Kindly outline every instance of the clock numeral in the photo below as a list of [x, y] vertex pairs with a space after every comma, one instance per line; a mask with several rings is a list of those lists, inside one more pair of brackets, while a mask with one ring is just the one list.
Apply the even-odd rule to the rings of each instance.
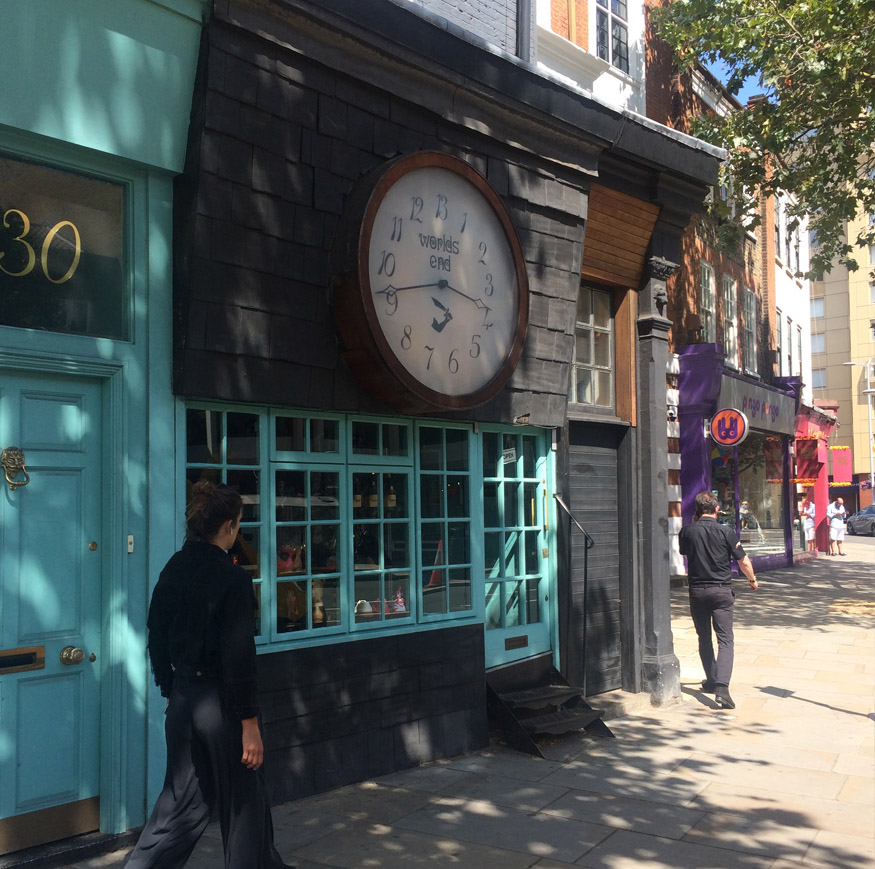
[[391, 241], [400, 241], [402, 236], [403, 218], [397, 216], [392, 218], [393, 226], [391, 237]]
[[421, 215], [424, 205], [423, 199], [419, 196], [413, 196], [411, 199], [411, 210], [410, 221], [422, 223]]
[[462, 224], [460, 230], [460, 234], [464, 233], [466, 227], [467, 221], [467, 216], [468, 216], [467, 212], [463, 212], [463, 217]]
[[386, 296], [387, 308], [386, 310], [387, 316], [392, 316], [396, 313], [398, 306], [398, 302], [397, 293], [394, 288], [388, 288], [384, 291], [380, 291]]
[[448, 369], [452, 374], [456, 374], [459, 369], [459, 363], [455, 356], [457, 349], [454, 349], [450, 354], [448, 361]]
[[491, 274], [486, 274], [486, 285], [484, 289], [484, 293], [488, 296], [492, 296], [494, 292], [493, 279]]
[[412, 341], [412, 327], [406, 324], [403, 330], [403, 334], [400, 342], [402, 349], [407, 350], [410, 348]]
[[378, 270], [378, 274], [385, 274], [391, 277], [394, 273], [396, 266], [395, 255], [384, 250], [381, 255], [381, 262]]
[[481, 346], [476, 339], [480, 339], [481, 335], [477, 334], [473, 334], [471, 342], [472, 346], [469, 350], [469, 354], [471, 358], [475, 359], [479, 357], [481, 350]]
[[446, 196], [442, 194], [437, 194], [437, 203], [435, 215], [435, 218], [441, 220], [446, 220], [448, 215], [447, 206], [448, 201]]
[[426, 367], [426, 370], [430, 370], [430, 366], [433, 356], [434, 348], [426, 345], [424, 347], [425, 350], [429, 351], [429, 355]]
[[485, 242], [480, 242], [478, 248], [480, 252], [480, 257], [478, 261], [481, 264], [486, 265], [486, 258], [487, 246]]

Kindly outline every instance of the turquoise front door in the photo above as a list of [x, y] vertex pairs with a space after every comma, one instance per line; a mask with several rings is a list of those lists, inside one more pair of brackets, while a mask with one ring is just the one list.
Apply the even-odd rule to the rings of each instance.
[[30, 480], [14, 489], [0, 477], [0, 721], [0, 854], [98, 828], [99, 819], [101, 593], [104, 541], [101, 536], [102, 470], [102, 388], [99, 382], [80, 378], [0, 371], [0, 449], [19, 447], [24, 454], [25, 471], [10, 470], [12, 485]]
[[535, 434], [485, 431], [483, 435], [484, 477], [484, 527], [486, 664], [489, 669], [551, 651], [553, 611], [547, 516], [547, 485], [549, 470], [547, 439], [542, 433]]

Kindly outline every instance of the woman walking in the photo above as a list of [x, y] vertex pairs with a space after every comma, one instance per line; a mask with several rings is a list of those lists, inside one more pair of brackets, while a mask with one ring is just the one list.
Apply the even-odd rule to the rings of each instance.
[[168, 700], [165, 725], [167, 764], [164, 788], [127, 864], [127, 869], [176, 869], [185, 865], [214, 811], [218, 816], [223, 840], [226, 869], [287, 869], [273, 843], [272, 821], [261, 774], [263, 747], [258, 718], [254, 632], [255, 598], [249, 574], [233, 563], [226, 552], [237, 539], [243, 501], [237, 492], [225, 486], [201, 481], [194, 486], [187, 514], [187, 535], [183, 548], [168, 561], [154, 590], [148, 616], [149, 654], [157, 685]]

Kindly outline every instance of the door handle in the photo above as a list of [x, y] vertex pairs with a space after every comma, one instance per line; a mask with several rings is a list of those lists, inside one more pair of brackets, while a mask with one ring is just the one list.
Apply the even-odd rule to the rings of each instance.
[[[26, 470], [24, 451], [19, 447], [13, 445], [3, 449], [0, 455], [0, 464], [4, 471], [5, 479], [11, 490], [27, 485], [30, 480]], [[18, 479], [19, 475], [23, 475], [23, 479]]]
[[60, 657], [61, 663], [67, 666], [71, 666], [81, 663], [85, 657], [84, 651], [80, 648], [71, 645], [63, 648], [60, 653]]

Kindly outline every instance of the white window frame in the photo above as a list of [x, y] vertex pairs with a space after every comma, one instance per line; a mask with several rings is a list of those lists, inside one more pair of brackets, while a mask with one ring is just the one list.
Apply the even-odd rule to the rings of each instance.
[[700, 260], [700, 310], [702, 329], [702, 335], [704, 343], [716, 343], [716, 286], [714, 269], [708, 261]]
[[743, 290], [744, 316], [744, 365], [747, 372], [755, 374], [758, 372], [757, 347], [756, 333], [757, 329], [756, 310], [756, 297], [753, 288], [745, 286]]
[[796, 350], [793, 374], [800, 376], [802, 375], [802, 359], [803, 355], [802, 351], [803, 337], [801, 324], [796, 326]]
[[776, 343], [777, 365], [777, 372], [779, 376], [783, 374], [784, 359], [783, 354], [783, 347], [784, 341], [783, 337], [784, 324], [782, 311], [776, 308]]
[[[596, 294], [607, 297], [610, 313], [609, 323], [608, 327], [597, 326], [595, 321], [594, 304], [590, 303], [590, 315], [588, 321], [576, 320], [575, 327], [575, 344], [569, 400], [572, 404], [604, 410], [615, 408], [615, 348], [613, 299], [610, 292], [593, 287], [581, 286], [580, 293], [588, 293], [593, 298]], [[594, 378], [597, 374], [609, 377], [609, 404], [598, 404], [593, 401], [586, 401], [578, 393], [579, 371], [589, 371]], [[609, 366], [606, 367], [595, 363], [595, 334], [601, 335], [608, 343]], [[590, 362], [579, 361], [577, 357], [577, 343], [585, 334], [588, 338], [590, 349]]]
[[724, 336], [723, 343], [725, 362], [733, 368], [738, 368], [738, 322], [737, 299], [737, 281], [729, 275], [723, 275]]
[[[631, 73], [631, 47], [629, 37], [629, 0], [596, 0], [595, 11], [595, 55], [627, 75]], [[625, 35], [624, 44], [625, 54], [621, 51], [617, 53], [617, 45], [614, 38], [615, 33]], [[606, 34], [606, 42], [600, 38], [602, 31]]]

